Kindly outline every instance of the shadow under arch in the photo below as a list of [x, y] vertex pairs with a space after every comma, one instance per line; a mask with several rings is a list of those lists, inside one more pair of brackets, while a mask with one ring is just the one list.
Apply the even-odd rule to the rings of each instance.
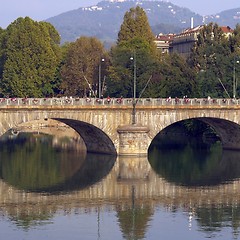
[[240, 150], [240, 125], [239, 125], [236, 123], [225, 119], [215, 118], [206, 117], [202, 117], [200, 118], [195, 118], [198, 120], [204, 122], [212, 127], [216, 132], [220, 138], [222, 145], [223, 149], [234, 150]]
[[[170, 182], [172, 182], [178, 185], [193, 186], [201, 186], [218, 185], [235, 179], [240, 177], [240, 170], [238, 170], [240, 166], [240, 151], [235, 150], [239, 150], [240, 126], [233, 122], [224, 119], [210, 118], [202, 117], [204, 118], [194, 118], [194, 119], [210, 126], [216, 133], [218, 137], [216, 139], [221, 140], [215, 145], [211, 145], [212, 141], [205, 143], [199, 134], [199, 138], [189, 135], [176, 128], [170, 129], [176, 123], [169, 126], [162, 130], [154, 139], [150, 145], [148, 152], [148, 159], [153, 169], [156, 173]], [[177, 123], [185, 122], [183, 121]]]
[[[170, 128], [175, 125], [179, 124], [179, 123], [191, 120], [196, 120], [203, 123], [208, 125], [209, 126], [215, 131], [216, 135], [220, 139], [222, 146], [223, 149], [232, 150], [240, 150], [240, 125], [236, 123], [235, 122], [220, 118], [206, 117], [198, 117], [194, 118], [184, 119], [182, 120], [174, 123], [167, 126], [163, 129], [153, 138], [152, 143], [159, 135], [160, 134], [167, 134]], [[149, 148], [151, 147], [151, 143], [150, 142]], [[184, 143], [184, 139], [182, 139], [183, 141]], [[176, 137], [178, 136], [173, 136]]]
[[117, 155], [117, 152], [115, 147], [112, 141], [106, 133], [105, 133], [100, 129], [88, 123], [82, 121], [70, 119], [54, 118], [51, 119], [64, 123], [72, 128], [79, 133], [85, 144], [87, 149], [87, 152], [94, 153], [106, 154]]

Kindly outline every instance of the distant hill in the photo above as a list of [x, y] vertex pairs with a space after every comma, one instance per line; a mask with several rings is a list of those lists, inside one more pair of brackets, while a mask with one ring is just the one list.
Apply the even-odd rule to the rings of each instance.
[[46, 21], [52, 24], [57, 29], [61, 36], [62, 43], [74, 41], [81, 36], [92, 36], [98, 38], [106, 44], [110, 44], [116, 41], [118, 32], [123, 21], [123, 16], [129, 9], [138, 5], [142, 7], [146, 12], [151, 26], [155, 34], [161, 33], [177, 33], [190, 26], [191, 18], [194, 17], [194, 26], [203, 24], [204, 19], [205, 23], [212, 21], [233, 27], [240, 21], [239, 9], [228, 10], [221, 13], [203, 18], [204, 17], [191, 11], [191, 10], [177, 6], [169, 2], [159, 1], [133, 0], [106, 0], [100, 2], [95, 6], [81, 8], [63, 13], [57, 16], [47, 19]]
[[[231, 28], [235, 28], [236, 24], [240, 23], [240, 8], [234, 8], [236, 9], [232, 9], [223, 11], [220, 13], [213, 15], [206, 16], [205, 19], [206, 22], [215, 22], [219, 24], [221, 26], [230, 26]], [[240, 6], [240, 3], [239, 4]]]

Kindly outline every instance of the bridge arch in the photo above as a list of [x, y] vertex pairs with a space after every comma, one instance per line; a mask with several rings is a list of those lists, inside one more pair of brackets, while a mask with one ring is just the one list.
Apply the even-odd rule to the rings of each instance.
[[[25, 122], [15, 123], [15, 126], [12, 128], [10, 128], [10, 134], [17, 136], [19, 132], [25, 132], [40, 131], [49, 133], [53, 131], [48, 131], [45, 129], [59, 128], [58, 122], [62, 123], [68, 126], [77, 132], [84, 143], [84, 148], [88, 153], [94, 153], [116, 155], [117, 153], [115, 146], [110, 138], [107, 134], [97, 127], [92, 124], [82, 121], [73, 119], [65, 118], [44, 118], [46, 119], [34, 120], [29, 120]], [[51, 134], [55, 135], [57, 132]], [[63, 133], [67, 134], [66, 132]]]
[[82, 121], [70, 119], [54, 118], [53, 119], [66, 124], [75, 130], [82, 138], [86, 146], [87, 152], [95, 153], [99, 153], [116, 155], [117, 153], [116, 149], [111, 139], [102, 130], [91, 124]]
[[224, 149], [235, 150], [239, 150], [240, 148], [240, 125], [237, 123], [226, 119], [213, 117], [196, 117], [192, 118], [188, 118], [184, 119], [171, 123], [165, 125], [152, 139], [154, 139], [157, 135], [159, 133], [163, 130], [178, 122], [186, 120], [193, 119], [201, 121], [207, 124], [213, 128], [219, 137], [221, 141], [223, 150]]

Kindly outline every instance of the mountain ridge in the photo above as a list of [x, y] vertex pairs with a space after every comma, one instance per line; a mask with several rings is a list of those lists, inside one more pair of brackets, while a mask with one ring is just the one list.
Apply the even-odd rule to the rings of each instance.
[[50, 23], [57, 29], [61, 36], [62, 43], [74, 41], [81, 36], [90, 36], [95, 37], [106, 43], [111, 43], [115, 42], [123, 20], [124, 15], [129, 9], [138, 5], [144, 9], [148, 17], [149, 23], [156, 35], [158, 32], [169, 33], [175, 31], [174, 33], [178, 33], [184, 29], [189, 28], [191, 23], [191, 18], [194, 18], [194, 25], [199, 25], [213, 21], [222, 25], [227, 25], [233, 28], [238, 23], [240, 23], [240, 8], [232, 9], [206, 16], [202, 16], [185, 7], [180, 7], [170, 2], [162, 1], [126, 0], [104, 0], [95, 5], [87, 7], [81, 7], [77, 9], [65, 12], [53, 17], [46, 19], [45, 21]]

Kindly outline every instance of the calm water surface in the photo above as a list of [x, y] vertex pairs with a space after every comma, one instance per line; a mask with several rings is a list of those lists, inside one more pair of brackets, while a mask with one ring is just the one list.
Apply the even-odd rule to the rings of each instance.
[[42, 134], [27, 134], [21, 133], [14, 139], [8, 139], [0, 143], [0, 207], [0, 237], [4, 240], [32, 240], [45, 239], [91, 240], [100, 239], [104, 240], [131, 239], [160, 239], [169, 240], [182, 239], [186, 240], [213, 239], [223, 240], [240, 239], [240, 152], [222, 151], [221, 146], [217, 144], [207, 147], [192, 148], [191, 144], [186, 144], [173, 150], [169, 149], [161, 149], [154, 145], [150, 149], [148, 158], [127, 158], [102, 155], [87, 154], [75, 139], [59, 139]]

